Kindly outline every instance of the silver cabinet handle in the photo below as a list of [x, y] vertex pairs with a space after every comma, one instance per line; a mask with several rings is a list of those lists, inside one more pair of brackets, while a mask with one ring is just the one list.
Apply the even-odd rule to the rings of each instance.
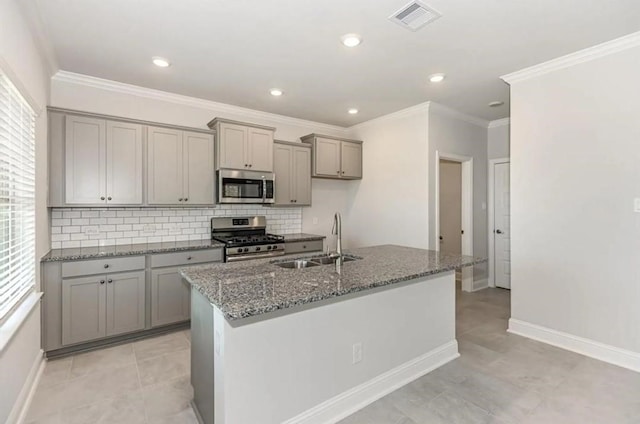
[[105, 284], [105, 280], [100, 280], [100, 284], [103, 285], [101, 284]]
[[107, 281], [108, 283], [112, 283], [114, 281], [112, 279], [108, 279]]
[[104, 267], [105, 269], [109, 268], [109, 264], [104, 264]]
[[497, 234], [503, 234], [502, 230], [498, 229], [496, 231]]
[[105, 197], [103, 196], [100, 197], [101, 200], [105, 200]]
[[110, 201], [112, 200], [112, 197], [110, 196], [106, 199]]

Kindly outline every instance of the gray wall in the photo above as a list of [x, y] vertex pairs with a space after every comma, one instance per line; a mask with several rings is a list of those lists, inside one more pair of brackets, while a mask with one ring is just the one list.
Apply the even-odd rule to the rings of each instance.
[[510, 133], [509, 135], [510, 128], [509, 124], [506, 123], [502, 125], [490, 127], [488, 130], [488, 159], [497, 159], [508, 158], [510, 155]]

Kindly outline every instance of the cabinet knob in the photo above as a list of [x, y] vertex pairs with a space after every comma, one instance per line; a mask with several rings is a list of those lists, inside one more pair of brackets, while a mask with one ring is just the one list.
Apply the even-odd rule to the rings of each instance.
[[188, 198], [184, 198], [184, 201], [187, 202], [188, 200]]
[[248, 164], [244, 164], [244, 167], [248, 167]]
[[104, 264], [104, 267], [105, 269], [109, 268], [109, 264]]
[[344, 175], [344, 171], [341, 171], [341, 174]]
[[295, 198], [294, 203], [297, 203], [297, 199], [296, 200]]
[[182, 200], [183, 202], [183, 198], [182, 198], [177, 199], [181, 202]]
[[247, 165], [251, 168], [252, 166], [252, 164]]
[[337, 172], [338, 176], [340, 173], [339, 169]]
[[114, 281], [112, 279], [108, 279], [107, 281], [108, 283], [112, 283]]
[[112, 197], [110, 196], [106, 199], [110, 201], [112, 200]]
[[105, 280], [100, 280], [100, 284], [105, 284]]
[[105, 197], [103, 196], [100, 197], [101, 200], [105, 200]]
[[188, 260], [192, 260], [192, 256], [188, 256], [187, 259]]

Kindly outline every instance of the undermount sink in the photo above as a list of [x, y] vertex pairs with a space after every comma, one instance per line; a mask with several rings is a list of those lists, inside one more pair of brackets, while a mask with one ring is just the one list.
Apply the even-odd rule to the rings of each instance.
[[274, 264], [283, 268], [298, 269], [306, 268], [315, 266], [319, 266], [321, 264], [307, 260], [295, 260], [286, 262], [278, 263]]
[[[284, 268], [291, 269], [299, 269], [317, 266], [322, 265], [333, 264], [337, 261], [337, 257], [327, 256], [322, 256], [318, 257], [313, 257], [305, 259], [297, 259], [289, 261], [275, 262], [274, 265]], [[342, 255], [343, 263], [353, 261], [361, 258], [350, 256]]]

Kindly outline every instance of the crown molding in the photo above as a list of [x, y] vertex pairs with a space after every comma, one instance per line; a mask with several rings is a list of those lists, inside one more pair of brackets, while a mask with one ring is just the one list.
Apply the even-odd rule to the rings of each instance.
[[488, 128], [494, 128], [504, 126], [506, 126], [510, 124], [510, 119], [508, 116], [507, 118], [497, 119], [499, 120], [494, 120], [489, 122]]
[[316, 130], [335, 132], [346, 135], [348, 129], [344, 127], [286, 116], [203, 99], [163, 91], [91, 76], [60, 70], [51, 79], [55, 81], [69, 83], [114, 92], [152, 99], [187, 106], [211, 110], [217, 113], [225, 113], [239, 115], [251, 119], [266, 120], [270, 122], [302, 127], [312, 127]]
[[367, 127], [371, 125], [377, 124], [388, 121], [399, 119], [420, 113], [424, 113], [426, 118], [428, 114], [429, 108], [431, 102], [427, 102], [416, 105], [369, 120], [352, 126], [347, 129], [350, 131], [355, 131], [361, 128]]
[[463, 113], [451, 108], [442, 105], [434, 102], [430, 102], [430, 110], [439, 114], [448, 116], [486, 129], [489, 125], [489, 121], [469, 115]]
[[636, 32], [631, 34], [575, 52], [570, 54], [553, 59], [500, 77], [504, 81], [509, 84], [513, 84], [543, 75], [548, 73], [566, 68], [612, 54], [632, 48], [640, 46], [640, 32]]

